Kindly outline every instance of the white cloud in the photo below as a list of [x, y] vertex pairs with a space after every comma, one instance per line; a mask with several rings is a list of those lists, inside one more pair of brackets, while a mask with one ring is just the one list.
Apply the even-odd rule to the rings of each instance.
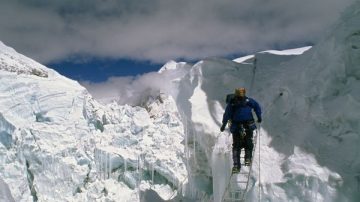
[[172, 95], [175, 99], [177, 95], [178, 84], [175, 80], [182, 77], [186, 73], [185, 68], [179, 68], [175, 70], [160, 72], [162, 73], [154, 72], [148, 73], [134, 77], [110, 77], [107, 81], [99, 83], [94, 83], [86, 81], [81, 82], [82, 85], [86, 87], [93, 97], [99, 101], [104, 103], [108, 103], [114, 100], [122, 105], [127, 104], [134, 106], [140, 105], [143, 102], [147, 100], [149, 96], [155, 97], [159, 95], [160, 92]]
[[76, 1], [66, 0], [62, 1], [18, 0], [2, 0], [0, 10], [0, 40], [27, 55], [44, 63], [57, 60], [61, 60], [73, 54], [86, 54], [97, 57], [128, 58], [158, 62], [162, 62], [177, 58], [196, 59], [211, 56], [219, 56], [243, 52], [250, 52], [272, 48], [276, 46], [286, 46], [292, 43], [316, 42], [323, 33], [338, 17], [343, 9], [354, 0], [307, 0], [299, 1], [277, 0], [268, 1], [264, 0], [243, 0], [239, 1], [227, 0], [189, 0], [177, 1], [155, 0], [150, 1], [144, 0], [131, 1], [127, 0], [88, 0]]

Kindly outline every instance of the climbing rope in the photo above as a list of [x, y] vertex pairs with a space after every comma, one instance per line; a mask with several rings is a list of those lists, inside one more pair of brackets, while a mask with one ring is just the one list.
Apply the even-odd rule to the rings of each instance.
[[253, 65], [252, 63], [253, 67], [253, 74], [251, 80], [249, 92], [253, 92], [252, 91], [255, 81], [256, 72], [257, 64], [257, 59], [254, 55]]
[[260, 141], [261, 137], [260, 139], [261, 133], [261, 123], [259, 123], [259, 127], [257, 132], [258, 134], [258, 138], [259, 154], [259, 166], [258, 164], [259, 168], [259, 193], [258, 191], [259, 197], [259, 201], [261, 201], [261, 146], [260, 148], [261, 144], [260, 144], [261, 142]]

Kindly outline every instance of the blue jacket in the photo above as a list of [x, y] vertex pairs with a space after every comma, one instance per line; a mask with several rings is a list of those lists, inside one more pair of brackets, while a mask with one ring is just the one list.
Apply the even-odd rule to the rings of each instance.
[[[242, 122], [253, 121], [254, 119], [252, 113], [252, 109], [254, 109], [258, 119], [260, 118], [261, 120], [261, 110], [260, 106], [255, 100], [251, 98], [245, 97], [244, 99], [240, 100], [239, 98], [235, 98], [230, 102], [228, 104], [225, 110], [225, 112], [223, 116], [223, 120], [222, 122], [225, 126], [230, 119], [233, 123], [238, 123]], [[234, 125], [235, 127], [235, 124], [231, 124]]]

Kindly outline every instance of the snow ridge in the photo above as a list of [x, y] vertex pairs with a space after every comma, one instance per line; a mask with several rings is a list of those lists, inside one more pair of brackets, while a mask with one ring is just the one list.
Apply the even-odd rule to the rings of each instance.
[[46, 70], [47, 68], [32, 60], [22, 55], [17, 53], [14, 49], [8, 47], [0, 41], [0, 70], [3, 70], [11, 72], [15, 72], [19, 74], [24, 74], [33, 75], [41, 77], [48, 77], [48, 73], [49, 74]]

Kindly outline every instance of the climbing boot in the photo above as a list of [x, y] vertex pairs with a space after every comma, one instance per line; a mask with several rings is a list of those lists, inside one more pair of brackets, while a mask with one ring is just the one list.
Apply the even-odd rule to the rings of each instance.
[[245, 166], [250, 166], [251, 164], [251, 159], [245, 159]]
[[240, 168], [236, 166], [235, 165], [232, 169], [232, 174], [235, 174], [240, 172]]

